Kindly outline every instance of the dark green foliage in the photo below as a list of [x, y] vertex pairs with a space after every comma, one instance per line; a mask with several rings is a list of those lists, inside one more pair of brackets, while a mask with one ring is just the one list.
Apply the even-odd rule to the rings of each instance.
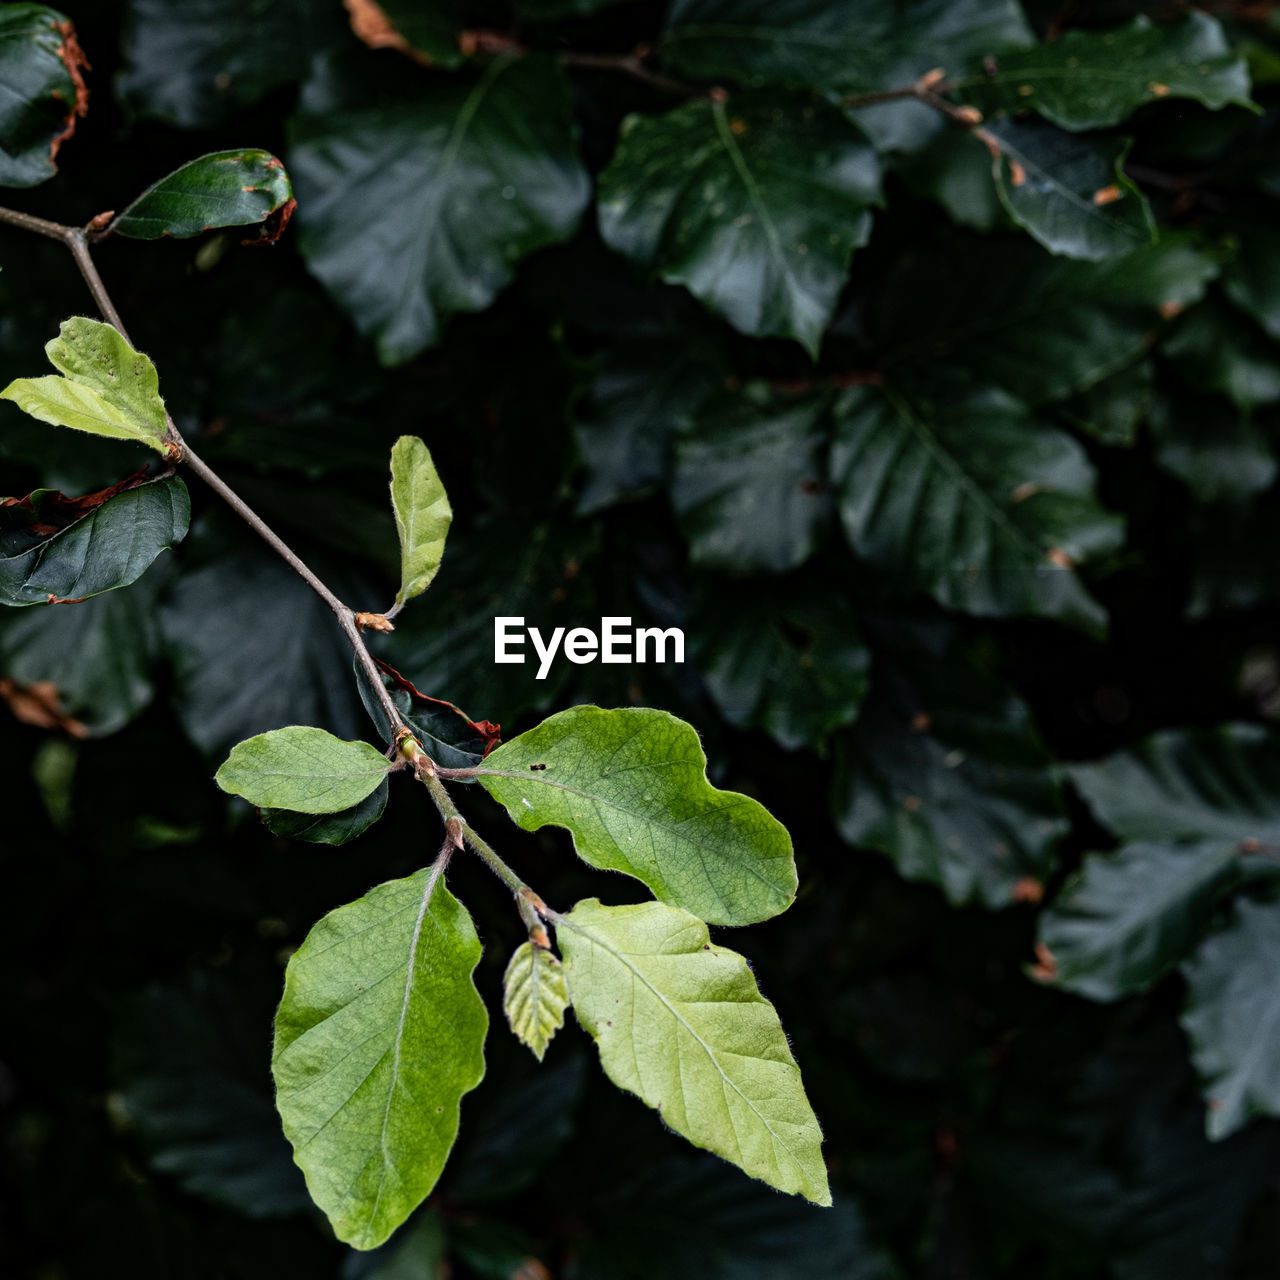
[[[14, 605], [103, 591], [87, 603], [4, 609], [0, 623], [0, 762], [11, 829], [0, 850], [8, 910], [0, 954], [0, 1275], [184, 1280], [399, 1277], [727, 1280], [1272, 1280], [1280, 1248], [1280, 519], [1280, 75], [1280, 40], [1266, 7], [956, 0], [517, 0], [497, 4], [384, 2], [382, 48], [360, 43], [342, 5], [314, 0], [85, 0], [61, 12], [15, 3], [0, 20], [0, 204], [78, 225], [113, 207], [159, 245], [104, 239], [94, 256], [184, 435], [355, 609], [387, 610], [400, 582], [386, 456], [406, 433], [426, 442], [455, 514], [438, 577], [372, 644], [396, 704], [442, 766], [475, 766], [491, 747], [578, 703], [660, 708], [696, 725], [715, 791], [757, 798], [791, 831], [800, 890], [785, 915], [710, 939], [742, 953], [783, 1024], [823, 1131], [833, 1208], [778, 1195], [677, 1139], [604, 1077], [572, 1016], [537, 1060], [495, 1026], [448, 1165], [426, 1204], [382, 1249], [357, 1257], [318, 1220], [272, 1104], [270, 1023], [288, 962], [316, 920], [434, 858], [441, 826], [401, 774], [335, 815], [252, 809], [210, 781], [234, 742], [293, 723], [384, 746], [385, 720], [326, 606], [189, 476], [190, 500], [157, 453], [50, 427], [0, 403], [1, 593]], [[0, 225], [0, 386], [47, 372], [43, 345], [92, 304], [62, 248]], [[616, 615], [688, 634], [685, 665], [494, 665], [492, 620], [502, 613], [549, 632]], [[474, 823], [551, 904], [633, 902], [645, 889], [583, 866], [559, 826], [517, 831], [479, 785], [454, 790]], [[476, 859], [457, 855], [448, 875], [486, 947], [474, 981], [496, 1015], [507, 961], [526, 933]], [[983, 111], [982, 135], [909, 95], [867, 105], [846, 98], [910, 85], [937, 67], [945, 101]], [[60, 47], [65, 15], [92, 61], [90, 113], [51, 156], [77, 99]], [[300, 206], [274, 248], [240, 247], [289, 196], [281, 158]], [[244, 182], [204, 184], [197, 156], [253, 156]], [[77, 507], [127, 478], [150, 457], [150, 480]], [[540, 794], [513, 781], [512, 812]]]

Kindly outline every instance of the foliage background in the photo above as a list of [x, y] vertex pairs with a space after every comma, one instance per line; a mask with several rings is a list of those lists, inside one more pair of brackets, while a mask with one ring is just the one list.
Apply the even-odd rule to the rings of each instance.
[[[846, 276], [839, 245], [818, 269], [834, 311], [816, 366], [788, 331], [816, 344], [823, 329], [728, 310], [738, 327], [604, 246], [572, 148], [598, 177], [631, 110], [660, 120], [682, 100], [629, 75], [536, 59], [517, 65], [486, 162], [523, 192], [546, 188], [538, 230], [515, 227], [479, 267], [426, 267], [438, 316], [409, 299], [384, 316], [379, 300], [413, 287], [423, 184], [470, 180], [416, 153], [483, 74], [455, 51], [457, 26], [503, 31], [544, 52], [625, 52], [662, 36], [665, 6], [560, 0], [406, 10], [404, 30], [453, 70], [362, 47], [337, 4], [134, 0], [68, 7], [93, 65], [91, 107], [53, 180], [12, 202], [65, 222], [84, 222], [198, 153], [239, 145], [272, 148], [294, 173], [300, 214], [276, 248], [240, 249], [237, 236], [102, 247], [98, 262], [184, 433], [357, 606], [384, 608], [393, 590], [395, 538], [385, 497], [387, 448], [406, 431], [428, 440], [458, 512], [441, 576], [384, 648], [414, 682], [514, 731], [575, 701], [664, 706], [700, 727], [717, 784], [756, 794], [791, 828], [800, 861], [802, 896], [783, 918], [733, 936], [783, 1017], [826, 1135], [837, 1208], [793, 1204], [685, 1147], [605, 1082], [574, 1027], [560, 1034], [543, 1068], [495, 1026], [487, 1081], [465, 1102], [461, 1143], [429, 1205], [384, 1254], [358, 1258], [332, 1242], [307, 1199], [270, 1105], [267, 1046], [285, 958], [319, 915], [435, 853], [435, 819], [407, 796], [360, 842], [334, 850], [274, 838], [209, 783], [229, 743], [286, 722], [364, 733], [348, 656], [322, 606], [196, 486], [193, 535], [134, 587], [72, 608], [12, 611], [0, 620], [0, 666], [20, 686], [51, 678], [86, 736], [8, 721], [0, 741], [9, 831], [3, 843], [0, 1270], [9, 1275], [480, 1277], [1258, 1277], [1274, 1275], [1280, 1225], [1280, 924], [1268, 861], [1280, 798], [1271, 724], [1280, 712], [1280, 615], [1275, 596], [1275, 403], [1280, 397], [1277, 114], [1158, 98], [1085, 136], [1106, 157], [1121, 151], [1161, 230], [1155, 249], [1128, 249], [1148, 232], [1016, 204], [1031, 194], [1005, 175], [1011, 209], [1075, 251], [1104, 236], [1102, 265], [1048, 254], [1004, 211], [982, 145], [915, 101], [855, 113], [881, 154], [730, 44], [717, 44], [705, 82], [762, 82], [733, 118], [768, 135], [774, 110], [817, 111], [815, 134], [765, 157], [783, 172], [790, 147], [841, 146], [870, 214], [838, 204], [840, 236], [869, 239]], [[861, 93], [1043, 38], [1185, 17], [1182, 5], [779, 3], [772, 20], [799, 29], [846, 10], [865, 23]], [[881, 408], [886, 384], [977, 476], [1023, 466], [1077, 492], [1042, 518], [1087, 563], [1065, 597], [1023, 566], [975, 580], [951, 572], [947, 538], [972, 515], [972, 486], [906, 509], [920, 462]], [[491, 617], [501, 612], [553, 627], [619, 614], [687, 628], [697, 660], [686, 667], [556, 667], [552, 680], [491, 663]], [[44, 371], [42, 344], [89, 300], [62, 248], [6, 230], [0, 240], [0, 380]], [[93, 491], [122, 477], [121, 446], [66, 439], [1, 408], [2, 490]], [[525, 836], [468, 793], [477, 821], [553, 904], [601, 889], [553, 834]], [[492, 1009], [520, 927], [500, 887], [468, 861], [451, 873], [489, 945], [478, 979]], [[1267, 106], [1280, 73], [1280, 23], [1271, 4], [1211, 6]], [[1164, 739], [1133, 763], [1069, 772], [1162, 732], [1230, 722], [1264, 726], [1256, 735]], [[1004, 141], [1060, 166], [1078, 134], [1014, 118]], [[456, 212], [463, 259], [503, 221], [490, 195]], [[1240, 1105], [1210, 1140], [1193, 1046], [1209, 1098], [1224, 1087]], [[848, 514], [867, 494], [855, 458], [888, 476], [869, 525]], [[686, 233], [705, 247], [733, 209]], [[782, 197], [791, 212], [823, 201], [799, 186]], [[712, 280], [742, 265], [721, 253]]]

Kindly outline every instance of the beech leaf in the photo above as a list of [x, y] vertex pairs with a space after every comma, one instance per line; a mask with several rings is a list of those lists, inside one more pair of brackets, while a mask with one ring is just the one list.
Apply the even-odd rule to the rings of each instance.
[[392, 766], [382, 752], [362, 741], [344, 741], [320, 728], [304, 726], [291, 726], [254, 736], [235, 745], [214, 778], [223, 791], [242, 796], [256, 806], [314, 814], [337, 813], [357, 806], [380, 786]]
[[397, 610], [409, 599], [424, 592], [435, 577], [441, 561], [452, 512], [445, 490], [425, 444], [416, 437], [405, 436], [396, 441], [391, 454], [391, 495], [401, 551], [401, 583], [395, 601]]
[[557, 1030], [563, 1026], [565, 1010], [569, 1004], [562, 964], [547, 948], [527, 942], [515, 950], [504, 976], [504, 1010], [512, 1031], [520, 1041], [531, 1049], [540, 1062], [543, 1058], [547, 1047]]
[[706, 924], [684, 911], [657, 902], [611, 908], [589, 898], [556, 922], [556, 937], [564, 956], [569, 995], [580, 1024], [595, 1039], [605, 1072], [618, 1087], [636, 1094], [676, 1132], [773, 1186], [827, 1207], [832, 1202], [820, 1149], [821, 1133], [774, 1007], [761, 996], [744, 958], [710, 942]]
[[621, 871], [642, 881], [661, 901], [685, 908], [711, 923], [742, 925], [770, 918], [787, 909], [794, 897], [797, 881], [791, 842], [786, 829], [756, 801], [739, 793], [716, 790], [706, 779], [706, 759], [694, 728], [664, 711], [648, 708], [606, 709], [580, 705], [560, 713], [493, 750], [477, 770], [481, 783], [506, 809], [518, 826], [531, 831], [552, 823], [570, 830], [578, 856], [596, 868]]
[[288, 964], [283, 998], [276, 1019], [272, 1066], [281, 1120], [314, 1201], [324, 1210], [339, 1238], [358, 1249], [377, 1248], [416, 1209], [435, 1184], [458, 1132], [460, 1098], [483, 1078], [487, 1012], [470, 978], [482, 951], [471, 918], [431, 868], [385, 884], [320, 919]]

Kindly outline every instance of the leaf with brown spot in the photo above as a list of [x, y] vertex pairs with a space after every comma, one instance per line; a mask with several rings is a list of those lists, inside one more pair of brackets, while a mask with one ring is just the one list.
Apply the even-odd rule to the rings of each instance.
[[447, 2], [425, 5], [416, 0], [343, 0], [354, 35], [370, 48], [395, 50], [422, 66], [456, 67], [462, 62], [461, 25], [455, 6]]

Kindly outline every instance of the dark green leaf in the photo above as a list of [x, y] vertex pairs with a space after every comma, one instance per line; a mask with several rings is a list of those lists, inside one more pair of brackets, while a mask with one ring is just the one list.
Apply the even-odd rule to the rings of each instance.
[[280, 1130], [263, 1067], [261, 1028], [272, 1009], [222, 974], [196, 971], [182, 984], [153, 988], [131, 1000], [118, 1027], [114, 1071], [122, 1117], [144, 1145], [152, 1169], [175, 1178], [184, 1189], [257, 1218], [296, 1213], [309, 1207], [307, 1191]]
[[1051, 971], [1044, 976], [1059, 987], [1096, 1000], [1111, 1001], [1147, 988], [1182, 961], [1208, 925], [1213, 906], [1239, 882], [1240, 847], [1232, 842], [1209, 841], [1180, 844], [1139, 842], [1128, 844], [1113, 854], [1089, 854], [1081, 872], [1071, 878], [1038, 922], [1041, 961]]
[[1219, 296], [1215, 295], [1183, 317], [1163, 346], [1163, 353], [1183, 379], [1195, 386], [1223, 393], [1244, 411], [1280, 400], [1280, 351], [1253, 322]]
[[568, 238], [575, 229], [588, 196], [588, 180], [575, 151], [564, 77], [553, 63], [537, 57], [494, 61], [480, 78], [422, 78], [374, 59], [362, 59], [363, 78], [334, 62], [321, 65], [306, 86], [291, 131], [289, 161], [300, 203], [301, 248], [309, 267], [350, 314], [361, 331], [374, 336], [384, 363], [401, 363], [437, 341], [449, 314], [486, 309], [511, 279], [517, 262], [533, 250]]
[[52, 536], [41, 538], [25, 530], [0, 529], [0, 604], [29, 605], [78, 600], [128, 585], [141, 576], [159, 555], [185, 537], [191, 512], [186, 488], [180, 477], [166, 476], [121, 492]]
[[1220, 841], [1240, 843], [1252, 839], [1267, 844], [1280, 844], [1280, 749], [1273, 734], [1260, 726], [1237, 724], [1206, 730], [1168, 730], [1146, 738], [1133, 747], [1097, 763], [1072, 766], [1070, 775], [1099, 822], [1124, 840], [1153, 841]]
[[704, 1156], [675, 1158], [629, 1171], [611, 1193], [603, 1212], [592, 1217], [583, 1249], [570, 1274], [574, 1280], [679, 1280], [892, 1280], [899, 1274], [889, 1257], [872, 1244], [857, 1204], [838, 1196], [830, 1210], [821, 1213], [796, 1201], [780, 1197]]
[[973, 380], [996, 383], [1031, 404], [1068, 398], [1131, 364], [1147, 350], [1162, 308], [1169, 310], [1198, 301], [1219, 269], [1215, 256], [1167, 234], [1161, 242], [1116, 260], [1093, 264], [1051, 256], [1036, 246], [1008, 238], [938, 237], [913, 249], [891, 273], [876, 312], [876, 333], [892, 359], [912, 380], [929, 380], [939, 364], [964, 370]]
[[[357, 33], [373, 47], [399, 47], [393, 37], [397, 35], [429, 66], [451, 69], [461, 64], [463, 58], [459, 43], [462, 26], [458, 0], [383, 0], [378, 0], [377, 6], [393, 27], [394, 35], [382, 34], [372, 39], [362, 34], [359, 22], [354, 23]], [[350, 6], [354, 18], [361, 6]]]
[[677, 443], [671, 498], [696, 563], [739, 571], [783, 571], [797, 567], [810, 557], [830, 516], [831, 502], [823, 478], [829, 393], [801, 396], [773, 394], [763, 384], [749, 384], [744, 390], [705, 400]]
[[870, 206], [881, 200], [876, 153], [864, 135], [839, 110], [815, 99], [781, 104], [775, 97], [742, 96], [729, 101], [699, 99], [660, 116], [631, 116], [624, 124], [618, 151], [600, 179], [600, 226], [605, 242], [670, 283], [683, 284], [743, 333], [794, 337], [815, 357], [842, 287], [854, 249], [866, 243], [871, 229]]
[[1239, 249], [1223, 273], [1222, 282], [1224, 290], [1232, 301], [1261, 325], [1272, 338], [1280, 342], [1280, 232], [1265, 226], [1249, 226], [1241, 229]]
[[830, 466], [845, 530], [853, 550], [950, 607], [983, 615], [1044, 614], [1090, 628], [1101, 625], [1102, 611], [1085, 593], [1071, 566], [1122, 541], [1122, 522], [1099, 507], [1094, 493], [1095, 473], [1082, 448], [1067, 435], [1035, 421], [1022, 406], [998, 393], [942, 393], [946, 404], [915, 405], [891, 388], [856, 388], [844, 393], [835, 406], [837, 425]]
[[832, 781], [832, 807], [842, 837], [890, 856], [903, 877], [939, 886], [952, 903], [1000, 908], [1020, 900], [1035, 900], [1053, 865], [1056, 846], [1068, 828], [1055, 770], [1034, 729], [1026, 706], [956, 649], [927, 658], [914, 657], [912, 676], [885, 663], [876, 668], [871, 695], [853, 731], [837, 741], [836, 766]]
[[988, 148], [970, 130], [940, 129], [924, 145], [897, 158], [895, 167], [912, 191], [937, 201], [957, 224], [986, 232], [1008, 224], [1008, 215], [999, 197], [993, 175], [993, 158]]
[[55, 176], [56, 156], [61, 144], [73, 134], [78, 116], [84, 114], [82, 69], [86, 66], [78, 47], [72, 22], [61, 13], [40, 4], [10, 3], [0, 8], [0, 86], [3, 90], [3, 107], [0, 111], [0, 186], [29, 188]]
[[379, 886], [320, 920], [288, 963], [272, 1058], [278, 1109], [313, 1198], [327, 1214], [339, 1238], [361, 1250], [383, 1243], [433, 1189], [457, 1134], [460, 1099], [482, 1079], [487, 1015], [471, 978], [482, 951], [469, 915], [440, 881], [437, 868]]
[[1102, 381], [1063, 404], [1058, 412], [1065, 421], [1079, 430], [1112, 447], [1130, 447], [1137, 441], [1139, 424], [1146, 415], [1153, 398], [1154, 369], [1151, 360], [1142, 360]]
[[739, 793], [715, 789], [706, 778], [706, 758], [693, 728], [665, 711], [645, 708], [604, 710], [588, 705], [563, 711], [495, 749], [478, 768], [481, 782], [525, 831], [553, 824], [572, 832], [576, 853], [592, 866], [623, 872], [642, 881], [661, 900], [689, 910], [711, 923], [741, 925], [769, 918], [787, 909], [795, 895], [796, 877], [791, 841], [784, 827], [753, 799]]
[[565, 957], [565, 974], [576, 1018], [596, 1042], [604, 1069], [614, 1083], [660, 1111], [665, 1123], [700, 1148], [708, 1149], [770, 1185], [827, 1207], [833, 1203], [820, 1150], [822, 1136], [774, 1007], [761, 996], [744, 958], [710, 942], [705, 924], [687, 912], [655, 902], [612, 908], [588, 898], [556, 922], [556, 939]]
[[109, 226], [114, 233], [133, 239], [152, 240], [167, 236], [186, 239], [215, 228], [261, 223], [292, 200], [292, 188], [282, 163], [269, 153], [261, 150], [233, 150], [212, 153], [190, 162], [158, 181], [128, 206]]
[[835, 5], [825, 0], [675, 0], [663, 46], [665, 56], [682, 72], [706, 78], [728, 77], [752, 85], [772, 83], [851, 93], [907, 84], [944, 61], [952, 75], [959, 75], [969, 64], [980, 64], [983, 56], [1024, 47], [1033, 39], [1019, 6], [1009, 0], [907, 0], [906, 4], [889, 5], [877, 0], [849, 0]]
[[152, 671], [159, 657], [158, 592], [165, 575], [156, 568], [125, 591], [109, 592], [74, 607], [12, 612], [0, 617], [0, 672], [24, 686], [46, 681], [55, 685], [63, 709], [95, 736], [116, 733], [151, 703], [155, 691]]
[[1183, 480], [1201, 502], [1244, 502], [1269, 488], [1277, 475], [1277, 462], [1272, 450], [1273, 428], [1245, 410], [1239, 409], [1216, 397], [1180, 394], [1161, 396], [1153, 406], [1148, 420], [1159, 464]]
[[726, 373], [718, 356], [702, 342], [660, 340], [634, 340], [607, 353], [581, 402], [576, 406], [575, 427], [581, 457], [588, 474], [579, 498], [579, 512], [589, 514], [626, 499], [647, 496], [668, 478], [674, 439], [706, 398], [722, 386]]
[[853, 611], [844, 599], [819, 588], [788, 584], [774, 605], [763, 617], [759, 605], [772, 584], [757, 582], [733, 588], [722, 585], [707, 592], [688, 629], [703, 678], [722, 715], [735, 727], [763, 729], [788, 751], [803, 747], [823, 750], [831, 733], [853, 721], [867, 691], [870, 654], [862, 642]]
[[953, 80], [962, 97], [987, 112], [1032, 110], [1068, 130], [1090, 130], [1118, 124], [1143, 105], [1169, 98], [1192, 99], [1214, 110], [1233, 103], [1251, 107], [1248, 72], [1242, 59], [1232, 51], [1219, 21], [1205, 13], [1193, 11], [1174, 24], [1156, 25], [1142, 15], [1125, 27], [1108, 31], [1068, 30], [1058, 39], [1004, 55], [983, 75]]
[[1127, 139], [1096, 140], [1076, 137], [1041, 123], [997, 122], [986, 129], [1000, 144], [994, 166], [998, 195], [1011, 217], [1051, 252], [1079, 259], [1096, 260], [1120, 257], [1156, 239], [1155, 223], [1145, 197], [1123, 171], [1123, 163], [1131, 144]]
[[271, 89], [303, 79], [313, 54], [341, 37], [344, 25], [341, 7], [318, 0], [129, 0], [123, 39], [125, 64], [119, 83], [121, 94], [143, 114], [187, 129], [219, 124], [234, 112], [254, 104]]
[[1224, 1139], [1258, 1115], [1280, 1116], [1280, 985], [1275, 978], [1280, 969], [1280, 903], [1238, 900], [1229, 926], [1207, 940], [1184, 967], [1189, 997], [1181, 1020], [1191, 1042], [1193, 1060], [1202, 1077], [1207, 1104], [1206, 1125], [1210, 1138]]
[[274, 835], [297, 840], [330, 845], [342, 845], [358, 837], [381, 818], [387, 801], [388, 787], [385, 778], [371, 794], [352, 808], [333, 813], [306, 814], [284, 809], [262, 808], [260, 816], [267, 829]]

